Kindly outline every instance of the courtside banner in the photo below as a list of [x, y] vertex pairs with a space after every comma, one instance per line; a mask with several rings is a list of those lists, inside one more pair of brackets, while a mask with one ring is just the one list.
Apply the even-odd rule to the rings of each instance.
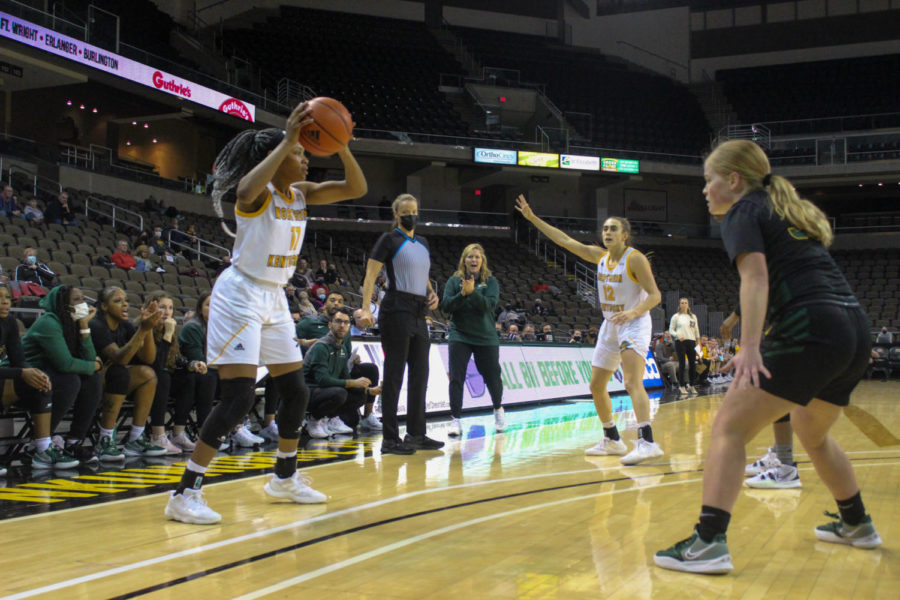
[[5, 13], [0, 12], [0, 36], [25, 44], [37, 49], [105, 72], [160, 91], [237, 117], [251, 122], [255, 121], [255, 105], [240, 100], [182, 78], [132, 60]]
[[[593, 348], [580, 346], [500, 345], [501, 376], [504, 386], [503, 405], [567, 398], [590, 395], [589, 385], [592, 369]], [[426, 413], [449, 412], [449, 365], [447, 344], [431, 344], [430, 351], [428, 388], [426, 399]], [[490, 396], [483, 379], [470, 358], [463, 390], [464, 409], [487, 408], [491, 406]], [[358, 348], [362, 362], [374, 362], [383, 374], [383, 357], [380, 342], [353, 341], [353, 347]], [[644, 384], [647, 388], [662, 387], [662, 381], [654, 359], [648, 352], [645, 362]], [[619, 368], [610, 380], [607, 388], [610, 393], [625, 392], [622, 373]], [[399, 397], [398, 414], [406, 414], [406, 378]]]

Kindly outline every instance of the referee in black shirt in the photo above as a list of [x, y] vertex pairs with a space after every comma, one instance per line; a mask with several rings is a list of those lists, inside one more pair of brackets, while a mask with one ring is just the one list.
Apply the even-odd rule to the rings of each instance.
[[[425, 398], [429, 369], [429, 338], [425, 321], [426, 308], [432, 310], [437, 308], [439, 300], [429, 281], [430, 255], [427, 240], [414, 232], [418, 214], [418, 200], [410, 194], [402, 194], [393, 201], [394, 230], [382, 235], [376, 243], [368, 260], [363, 290], [362, 325], [373, 326], [375, 320], [369, 308], [376, 277], [386, 266], [388, 283], [379, 313], [379, 325], [384, 355], [384, 379], [382, 393], [382, 412], [383, 432], [382, 453], [411, 454], [417, 449], [437, 450], [445, 444], [426, 437]], [[407, 434], [402, 442], [399, 436], [397, 409], [400, 390], [406, 365], [409, 371], [407, 402]]]

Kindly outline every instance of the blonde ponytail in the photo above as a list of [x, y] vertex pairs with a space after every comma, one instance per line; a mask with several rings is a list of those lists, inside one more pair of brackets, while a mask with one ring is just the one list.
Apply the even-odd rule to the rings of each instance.
[[[810, 201], [800, 198], [795, 189], [786, 178], [779, 176], [773, 176], [767, 190], [775, 211], [782, 217], [789, 221], [793, 227], [788, 230], [791, 235], [797, 237], [805, 236], [814, 238], [827, 247], [831, 245], [833, 238], [833, 233], [830, 223], [823, 211], [816, 206]], [[790, 231], [794, 229], [799, 231]]]
[[833, 242], [833, 233], [829, 222], [823, 211], [807, 200], [800, 198], [792, 184], [784, 177], [772, 175], [770, 164], [763, 150], [754, 142], [747, 140], [729, 140], [719, 145], [709, 156], [706, 161], [712, 171], [724, 177], [732, 173], [738, 173], [748, 186], [748, 191], [765, 190], [769, 197], [773, 210], [790, 223], [789, 233], [797, 239], [814, 238], [827, 247]]

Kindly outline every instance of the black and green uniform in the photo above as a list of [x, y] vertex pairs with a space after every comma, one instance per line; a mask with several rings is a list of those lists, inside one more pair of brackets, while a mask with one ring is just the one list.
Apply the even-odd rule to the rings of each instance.
[[[329, 325], [330, 319], [326, 314], [319, 314], [299, 320], [295, 327], [296, 337], [299, 339], [320, 339], [330, 333]], [[343, 339], [343, 345], [347, 352], [348, 356], [352, 350], [351, 336], [349, 335]], [[304, 357], [309, 349], [301, 347]]]
[[[492, 275], [483, 282], [476, 282], [472, 294], [462, 295], [462, 279], [457, 275], [452, 275], [445, 285], [441, 305], [442, 311], [450, 315], [450, 326], [448, 352], [449, 372], [449, 396], [451, 415], [457, 418], [461, 416], [463, 393], [463, 384], [467, 385], [472, 399], [482, 396], [486, 388], [490, 395], [493, 407], [497, 409], [501, 407], [503, 390], [499, 360], [499, 343], [496, 332], [494, 312], [499, 299], [499, 284]], [[473, 354], [475, 366], [481, 378], [467, 376], [469, 361]]]
[[867, 368], [870, 352], [869, 321], [836, 263], [823, 245], [792, 225], [776, 210], [765, 192], [757, 191], [744, 196], [730, 208], [722, 223], [722, 238], [729, 257], [733, 262], [743, 253], [757, 252], [765, 254], [769, 281], [769, 290], [766, 320], [769, 326], [760, 345], [765, 367], [772, 373], [771, 379], [761, 378], [760, 387], [771, 394], [802, 405], [808, 404], [813, 397], [841, 406], [848, 404], [850, 395]]

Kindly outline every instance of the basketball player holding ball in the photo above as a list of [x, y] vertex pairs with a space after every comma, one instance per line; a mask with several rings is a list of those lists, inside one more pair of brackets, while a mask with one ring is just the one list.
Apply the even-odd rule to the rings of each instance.
[[235, 188], [237, 229], [231, 266], [219, 276], [212, 291], [209, 310], [207, 364], [219, 371], [221, 400], [203, 424], [198, 442], [177, 489], [171, 494], [165, 512], [168, 518], [191, 524], [209, 524], [221, 521], [221, 516], [206, 505], [201, 489], [204, 475], [222, 439], [246, 415], [252, 405], [257, 367], [266, 365], [282, 399], [276, 418], [279, 434], [275, 472], [263, 488], [269, 496], [301, 503], [322, 503], [327, 496], [311, 488], [296, 470], [299, 429], [310, 395], [303, 378], [301, 353], [294, 338], [294, 324], [282, 289], [295, 270], [305, 234], [308, 205], [328, 204], [362, 196], [368, 191], [365, 176], [345, 143], [336, 150], [346, 173], [346, 180], [317, 183], [305, 182], [309, 162], [299, 141], [302, 128], [314, 126], [313, 109], [307, 102], [299, 104], [287, 119], [285, 129], [246, 130], [232, 139], [220, 153], [215, 162], [215, 182], [212, 196], [214, 208], [225, 226], [221, 202], [224, 193]]

